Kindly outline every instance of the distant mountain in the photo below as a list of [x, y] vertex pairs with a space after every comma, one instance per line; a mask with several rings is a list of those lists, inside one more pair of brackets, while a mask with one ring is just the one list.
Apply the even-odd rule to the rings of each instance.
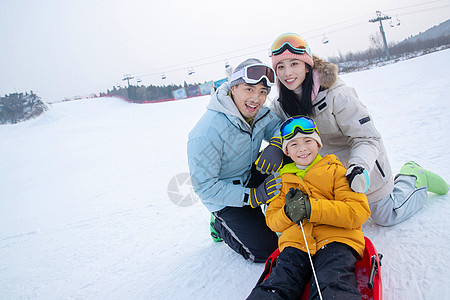
[[420, 33], [414, 36], [409, 37], [398, 44], [407, 43], [412, 43], [420, 41], [428, 40], [432, 40], [436, 39], [450, 35], [450, 19], [446, 21], [429, 29], [422, 33]]

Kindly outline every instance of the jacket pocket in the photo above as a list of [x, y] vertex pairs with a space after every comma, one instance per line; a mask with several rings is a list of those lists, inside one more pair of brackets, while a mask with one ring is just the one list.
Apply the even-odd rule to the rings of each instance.
[[378, 161], [378, 160], [375, 161], [376, 165], [376, 166], [378, 170], [381, 174], [384, 179], [386, 176], [386, 175], [381, 166], [379, 162]]

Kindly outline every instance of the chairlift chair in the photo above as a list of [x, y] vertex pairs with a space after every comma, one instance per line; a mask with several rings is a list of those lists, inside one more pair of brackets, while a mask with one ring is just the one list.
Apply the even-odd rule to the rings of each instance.
[[392, 18], [390, 21], [390, 27], [400, 26], [400, 24], [401, 24], [399, 19], [397, 14], [396, 16], [396, 22], [394, 25]]

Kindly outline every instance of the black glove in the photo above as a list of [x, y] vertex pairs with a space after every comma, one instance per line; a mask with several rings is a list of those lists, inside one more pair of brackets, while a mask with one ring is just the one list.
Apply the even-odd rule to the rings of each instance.
[[248, 192], [248, 197], [251, 207], [255, 208], [262, 204], [267, 204], [274, 200], [279, 193], [280, 193], [279, 189], [281, 189], [281, 178], [278, 177], [280, 173], [276, 173], [267, 177], [263, 183], [256, 188], [250, 188]]
[[262, 151], [260, 155], [255, 162], [256, 168], [259, 171], [263, 174], [270, 174], [278, 171], [282, 164], [283, 160], [282, 141], [281, 137], [273, 137], [270, 141], [268, 146]]
[[351, 189], [355, 192], [360, 193], [366, 193], [369, 187], [369, 177], [367, 172], [363, 167], [355, 165], [350, 165], [349, 169], [347, 171], [346, 176], [349, 182], [349, 185]]
[[300, 189], [291, 188], [289, 192], [286, 195], [285, 200], [285, 204], [284, 209], [286, 214], [291, 221], [298, 224], [304, 219], [307, 218], [309, 219], [311, 212], [311, 206], [308, 195], [303, 193]]

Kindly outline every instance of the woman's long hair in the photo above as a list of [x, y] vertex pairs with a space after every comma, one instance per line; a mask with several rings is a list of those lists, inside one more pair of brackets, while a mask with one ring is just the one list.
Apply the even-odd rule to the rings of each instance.
[[281, 83], [278, 78], [279, 92], [279, 99], [281, 106], [285, 112], [289, 116], [303, 115], [307, 116], [314, 117], [314, 112], [312, 102], [311, 95], [313, 88], [313, 74], [311, 66], [309, 64], [305, 64], [308, 70], [308, 71], [302, 84], [302, 94], [300, 99], [294, 92], [290, 90]]

